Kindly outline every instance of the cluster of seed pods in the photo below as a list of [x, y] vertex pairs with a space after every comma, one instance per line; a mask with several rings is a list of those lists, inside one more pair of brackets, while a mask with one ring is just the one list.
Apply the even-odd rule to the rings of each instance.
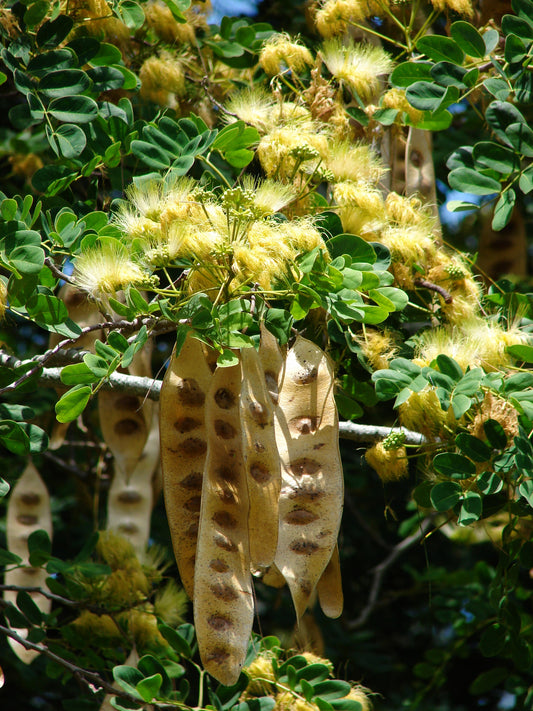
[[337, 544], [343, 501], [343, 480], [338, 444], [338, 418], [333, 395], [334, 375], [328, 356], [313, 343], [299, 336], [286, 355], [282, 353], [274, 336], [263, 327], [259, 349], [241, 349], [238, 364], [222, 368], [199, 340], [188, 336], [178, 356], [172, 356], [161, 390], [160, 405], [161, 458], [165, 501], [174, 550], [182, 582], [194, 604], [195, 623], [201, 659], [208, 672], [226, 686], [236, 682], [245, 659], [254, 616], [253, 575], [282, 576], [289, 586], [298, 620], [302, 616], [315, 589], [324, 612], [334, 618], [341, 613], [343, 603]]

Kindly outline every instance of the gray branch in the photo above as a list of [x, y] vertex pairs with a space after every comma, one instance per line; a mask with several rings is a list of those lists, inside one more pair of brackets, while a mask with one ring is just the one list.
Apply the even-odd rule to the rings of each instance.
[[[405, 444], [420, 446], [428, 442], [427, 438], [421, 434], [402, 427], [389, 427], [359, 424], [348, 422], [339, 422], [339, 436], [344, 439], [357, 442], [372, 442], [381, 440], [393, 433], [403, 433], [405, 437]], [[162, 381], [145, 377], [141, 377], [115, 372], [102, 383], [101, 389], [127, 393], [154, 400], [159, 400]], [[39, 378], [40, 383], [46, 387], [65, 387], [61, 380], [61, 367], [42, 368]], [[70, 363], [82, 361], [84, 352], [72, 349], [67, 351], [58, 351], [55, 355], [55, 360], [63, 365]], [[0, 367], [14, 369], [27, 364], [36, 365], [34, 360], [22, 361], [13, 356], [0, 352]], [[5, 387], [4, 392], [15, 391], [15, 385]]]

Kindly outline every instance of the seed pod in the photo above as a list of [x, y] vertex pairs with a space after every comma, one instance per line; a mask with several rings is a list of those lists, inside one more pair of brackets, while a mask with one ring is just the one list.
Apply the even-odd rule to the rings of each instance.
[[[94, 302], [88, 299], [87, 294], [66, 283], [59, 291], [58, 296], [65, 304], [70, 318], [80, 327], [84, 328], [98, 324], [102, 320], [102, 316]], [[55, 450], [62, 446], [70, 423], [60, 423], [55, 421], [50, 438], [49, 448]], [[93, 352], [94, 348], [94, 342], [101, 337], [101, 330], [96, 330], [79, 337], [69, 348], [77, 348]], [[51, 334], [49, 340], [49, 348], [55, 347], [64, 337], [58, 334]], [[58, 395], [64, 394], [65, 389], [57, 388]]]
[[144, 552], [149, 539], [151, 515], [154, 501], [153, 482], [154, 474], [159, 465], [160, 454], [159, 425], [158, 410], [156, 406], [152, 411], [152, 423], [147, 441], [142, 454], [135, 468], [128, 479], [120, 468], [115, 467], [114, 477], [108, 495], [107, 520], [107, 528], [117, 531], [131, 543], [138, 555]]
[[272, 401], [276, 406], [279, 400], [279, 391], [280, 383], [282, 379], [285, 365], [285, 358], [281, 351], [277, 340], [262, 322], [260, 329], [261, 334], [260, 339], [259, 355], [264, 374], [266, 386]]
[[253, 622], [253, 595], [251, 579], [248, 534], [248, 514], [249, 508], [247, 484], [243, 458], [239, 401], [241, 389], [241, 365], [225, 368], [219, 368], [215, 371], [206, 404], [207, 457], [205, 465], [195, 573], [194, 616], [200, 654], [205, 669], [225, 686], [236, 683], [245, 660], [247, 648]]
[[324, 571], [317, 585], [318, 599], [322, 610], [326, 616], [335, 619], [341, 615], [343, 608], [343, 595], [340, 563], [338, 545], [336, 545], [331, 558]]
[[207, 448], [205, 421], [205, 401], [213, 376], [200, 341], [188, 336], [178, 357], [172, 356], [160, 391], [160, 417], [161, 461], [166, 511], [175, 555], [183, 587], [192, 600], [194, 587], [194, 571], [203, 474]]
[[308, 605], [309, 598], [331, 557], [337, 540], [343, 506], [343, 477], [338, 442], [338, 417], [333, 394], [334, 376], [331, 364], [327, 356], [317, 345], [299, 336], [287, 356], [285, 370], [279, 394], [279, 407], [277, 411], [277, 441], [282, 467], [282, 485], [279, 510], [280, 517], [278, 547], [275, 562], [288, 583], [299, 620]]
[[281, 484], [281, 472], [276, 443], [274, 423], [274, 408], [266, 384], [261, 362], [255, 348], [246, 348], [241, 350], [241, 357], [243, 376], [240, 403], [242, 428], [243, 446], [249, 495], [249, 536], [251, 564], [253, 568], [267, 568], [273, 561], [276, 553], [278, 533], [278, 503]]
[[286, 583], [285, 579], [277, 567], [273, 563], [269, 568], [262, 576], [261, 580], [265, 584], [271, 587], [278, 588], [278, 589], [284, 587]]
[[[23, 587], [37, 587], [47, 590], [45, 582], [48, 574], [45, 569], [29, 566], [28, 538], [34, 531], [45, 530], [52, 538], [52, 523], [49, 494], [45, 485], [34, 465], [30, 462], [12, 491], [8, 505], [7, 518], [7, 547], [9, 551], [21, 557], [26, 567], [5, 572], [5, 584]], [[39, 654], [33, 650], [27, 650], [13, 639], [8, 639], [11, 647], [22, 662], [28, 664]], [[51, 601], [38, 593], [30, 593], [33, 600], [43, 613], [48, 614], [51, 608]], [[3, 600], [16, 604], [17, 591], [5, 591]], [[15, 629], [19, 636], [26, 638], [28, 631], [24, 629]]]

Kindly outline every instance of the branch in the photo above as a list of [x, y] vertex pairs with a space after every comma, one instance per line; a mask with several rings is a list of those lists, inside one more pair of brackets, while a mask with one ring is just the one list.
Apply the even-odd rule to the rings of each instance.
[[[418, 446], [428, 443], [427, 438], [420, 433], [409, 430], [403, 427], [389, 427], [357, 424], [350, 422], [339, 422], [339, 436], [343, 439], [358, 442], [369, 442], [378, 441], [393, 433], [401, 433], [405, 435], [405, 443]], [[136, 376], [115, 372], [102, 382], [101, 389], [127, 393], [156, 401], [159, 400], [162, 381], [145, 377]], [[39, 380], [44, 387], [64, 387], [61, 378], [61, 367], [53, 368], [43, 368]], [[0, 351], [0, 367], [14, 369], [36, 361], [32, 360], [23, 361]], [[54, 349], [54, 356], [72, 362], [80, 362], [84, 356], [84, 351]], [[14, 391], [18, 382], [5, 387], [0, 393]], [[41, 367], [37, 366], [36, 371]]]
[[410, 536], [404, 539], [394, 547], [386, 558], [377, 566], [373, 570], [373, 578], [366, 605], [357, 618], [348, 623], [348, 628], [350, 631], [363, 627], [374, 610], [377, 604], [383, 581], [384, 576], [388, 570], [404, 552], [424, 538], [427, 530], [433, 523], [433, 517], [429, 516], [422, 521], [418, 530]]
[[8, 627], [0, 625], [0, 632], [14, 640], [26, 649], [35, 651], [47, 657], [66, 669], [76, 677], [81, 679], [93, 693], [102, 690], [109, 694], [127, 699], [139, 705], [139, 699], [110, 684], [103, 679], [96, 673], [78, 666], [57, 655], [50, 650], [45, 645], [33, 643], [24, 638]]

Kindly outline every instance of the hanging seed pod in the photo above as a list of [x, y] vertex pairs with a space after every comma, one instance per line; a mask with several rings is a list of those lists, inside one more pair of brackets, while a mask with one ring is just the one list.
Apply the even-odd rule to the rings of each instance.
[[151, 514], [154, 502], [153, 480], [155, 472], [159, 465], [160, 451], [158, 410], [156, 405], [152, 410], [152, 423], [147, 441], [142, 454], [135, 468], [128, 479], [120, 468], [116, 467], [108, 496], [107, 519], [107, 528], [118, 532], [130, 542], [138, 555], [144, 552], [149, 539]]
[[274, 563], [269, 568], [261, 577], [262, 582], [267, 585], [274, 588], [281, 588], [285, 586], [286, 582], [284, 577]]
[[243, 457], [239, 400], [241, 389], [241, 365], [216, 369], [206, 405], [207, 456], [205, 465], [196, 561], [194, 596], [194, 615], [200, 655], [205, 669], [221, 683], [228, 686], [236, 683], [244, 663], [253, 621], [253, 595], [251, 579], [248, 534], [248, 514], [249, 508], [247, 483]]
[[279, 407], [277, 411], [277, 442], [282, 465], [282, 486], [279, 509], [280, 521], [278, 547], [275, 562], [288, 583], [298, 619], [300, 619], [308, 604], [309, 599], [330, 559], [337, 540], [343, 504], [343, 477], [338, 442], [338, 417], [333, 395], [334, 375], [329, 359], [319, 346], [299, 336], [287, 356], [283, 380], [279, 394]]
[[[66, 306], [70, 318], [81, 328], [97, 325], [103, 319], [95, 303], [89, 300], [85, 292], [80, 291], [71, 285], [65, 284], [58, 293], [58, 298], [62, 299]], [[55, 422], [50, 437], [49, 449], [55, 450], [62, 446], [70, 423], [63, 423]], [[94, 342], [101, 337], [101, 330], [96, 330], [79, 337], [70, 347], [90, 351], [94, 351]], [[51, 334], [49, 340], [49, 348], [55, 347], [64, 337], [58, 334]], [[58, 395], [62, 395], [66, 389], [57, 389]]]
[[278, 503], [281, 484], [281, 472], [276, 443], [274, 423], [274, 407], [266, 385], [262, 364], [255, 348], [246, 348], [241, 350], [241, 359], [243, 376], [240, 403], [243, 445], [249, 496], [249, 534], [250, 556], [252, 568], [267, 568], [273, 561], [276, 553], [278, 533]]
[[[101, 390], [98, 395], [98, 407], [102, 436], [114, 457], [115, 468], [121, 471], [123, 476], [127, 479], [131, 476], [141, 456], [148, 437], [153, 409], [153, 401], [125, 393], [118, 393], [111, 390]], [[152, 344], [149, 340], [142, 349], [137, 353], [128, 369], [129, 374], [142, 377], [151, 377], [151, 360]]]
[[[29, 566], [28, 537], [35, 531], [43, 529], [52, 537], [52, 523], [49, 494], [45, 485], [34, 465], [30, 462], [12, 491], [8, 505], [7, 516], [7, 547], [9, 551], [21, 557], [26, 567], [5, 572], [5, 584], [23, 587], [37, 587], [46, 589], [46, 579], [48, 575], [45, 569]], [[13, 651], [23, 663], [30, 664], [38, 654], [35, 650], [28, 650], [12, 639], [8, 639]], [[51, 608], [51, 601], [38, 593], [31, 593], [31, 597], [42, 612], [48, 614]], [[4, 601], [16, 604], [17, 592], [5, 590]], [[22, 638], [27, 636], [27, 629], [15, 629]]]
[[260, 331], [260, 338], [259, 357], [263, 369], [265, 382], [268, 392], [274, 405], [278, 405], [280, 383], [282, 379], [285, 365], [285, 358], [274, 335], [261, 322]]
[[341, 572], [338, 545], [336, 545], [330, 560], [325, 569], [317, 585], [317, 589], [320, 606], [325, 615], [333, 619], [337, 618], [341, 615], [343, 608], [343, 596]]
[[205, 419], [205, 401], [213, 376], [208, 364], [201, 342], [188, 336], [177, 358], [172, 355], [160, 392], [160, 416], [161, 462], [163, 477], [163, 488], [168, 521], [175, 555], [183, 587], [192, 600], [194, 587], [194, 571], [203, 475], [207, 446]]

